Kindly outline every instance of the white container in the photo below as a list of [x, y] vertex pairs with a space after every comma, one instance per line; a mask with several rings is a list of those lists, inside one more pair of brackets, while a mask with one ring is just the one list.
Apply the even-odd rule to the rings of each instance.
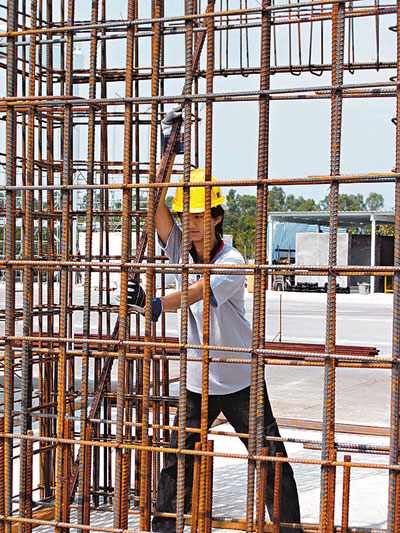
[[364, 283], [359, 283], [358, 286], [359, 290], [359, 294], [366, 295], [370, 293], [370, 287], [369, 283], [363, 282]]

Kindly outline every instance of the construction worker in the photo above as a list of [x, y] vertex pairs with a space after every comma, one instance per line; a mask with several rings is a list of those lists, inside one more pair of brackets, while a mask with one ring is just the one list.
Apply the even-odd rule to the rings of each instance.
[[[244, 297], [245, 275], [227, 272], [210, 276], [211, 291], [210, 322], [210, 345], [251, 348], [252, 328], [245, 315]], [[249, 433], [250, 364], [221, 363], [209, 364], [209, 387], [208, 420], [209, 428], [221, 411], [237, 433]], [[164, 466], [161, 472], [157, 493], [156, 512], [152, 525], [154, 532], [171, 533], [176, 531], [176, 519], [159, 516], [158, 513], [176, 513], [177, 459], [176, 454], [165, 454]], [[218, 186], [213, 186], [211, 190], [211, 232], [210, 261], [215, 264], [244, 264], [244, 260], [239, 251], [223, 242], [224, 199]], [[182, 231], [165, 203], [166, 191], [164, 187], [155, 217], [156, 227], [160, 243], [171, 263], [181, 263], [182, 243]], [[191, 243], [190, 258], [192, 262], [203, 263], [205, 194], [204, 187], [190, 187], [190, 202], [189, 225]], [[202, 379], [201, 350], [188, 349], [188, 358], [198, 358], [199, 362], [187, 361], [187, 427], [200, 428]], [[188, 300], [189, 304], [188, 331], [188, 344], [197, 345], [202, 344], [203, 320], [203, 292], [204, 282], [200, 274], [190, 273], [189, 278]], [[281, 522], [300, 523], [298, 495], [292, 469], [289, 463], [283, 462], [282, 469], [280, 516]], [[151, 305], [152, 318], [156, 322], [162, 311], [175, 313], [181, 304], [181, 290], [154, 299]], [[128, 303], [143, 313], [146, 300], [144, 291], [138, 283], [131, 281], [128, 287]], [[193, 479], [193, 456], [187, 456], [185, 462], [185, 512], [189, 512]], [[265, 388], [265, 411], [264, 416], [265, 432], [266, 436], [280, 436]], [[274, 472], [273, 463], [268, 462], [266, 502], [270, 516], [273, 512]], [[178, 186], [171, 210], [179, 219], [183, 211], [183, 188]], [[283, 442], [268, 441], [270, 455], [282, 454], [287, 456]], [[226, 352], [211, 349], [209, 357], [235, 357], [242, 358], [247, 355], [242, 352]], [[199, 433], [186, 433], [185, 449], [193, 449], [199, 438]], [[201, 168], [191, 171], [190, 182], [205, 182], [205, 172]], [[178, 448], [177, 433], [172, 431], [171, 448]], [[300, 533], [301, 529], [280, 528], [282, 532]], [[177, 275], [178, 286], [181, 287], [181, 276]], [[178, 414], [173, 424], [178, 426]], [[243, 443], [247, 446], [247, 439], [242, 438]]]

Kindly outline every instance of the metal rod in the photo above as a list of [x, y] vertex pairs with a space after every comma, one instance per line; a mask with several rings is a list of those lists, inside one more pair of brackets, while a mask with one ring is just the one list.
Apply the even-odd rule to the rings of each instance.
[[[177, 507], [157, 515], [175, 521], [179, 533], [191, 522], [191, 532], [207, 533], [227, 527], [245, 531], [334, 531], [337, 468], [343, 468], [342, 531], [375, 531], [367, 524], [349, 527], [350, 490], [354, 482], [351, 469], [362, 469], [389, 476], [387, 531], [398, 531], [400, 516], [399, 409], [400, 179], [399, 150], [400, 96], [397, 78], [382, 79], [381, 74], [395, 69], [400, 77], [400, 0], [329, 0], [283, 2], [231, 0], [185, 0], [177, 10], [162, 0], [129, 0], [120, 19], [114, 18], [106, 0], [91, 0], [83, 17], [75, 0], [7, 0], [7, 32], [0, 32], [0, 64], [7, 81], [0, 99], [3, 148], [0, 157], [0, 243], [0, 293], [0, 385], [0, 533], [28, 533], [42, 525], [63, 533], [70, 529], [108, 533], [150, 528], [162, 467], [172, 457], [178, 462]], [[306, 186], [312, 195], [319, 186], [330, 186], [329, 212], [321, 214], [329, 223], [329, 255], [325, 265], [270, 264], [266, 244], [270, 187]], [[349, 221], [339, 210], [341, 185], [395, 184], [394, 265], [337, 265], [337, 234]], [[274, 149], [275, 124], [270, 119], [271, 107], [306, 100], [330, 100], [330, 174], [270, 176], [269, 155]], [[393, 343], [382, 358], [375, 347], [339, 346], [336, 340], [336, 278], [340, 276], [394, 276]], [[268, 304], [267, 275], [328, 276], [325, 345], [265, 341], [266, 325], [271, 316]], [[375, 97], [396, 101], [394, 171], [341, 173], [343, 102], [351, 98], [364, 107]], [[302, 367], [324, 371], [323, 421], [278, 417], [278, 425], [322, 432], [322, 438], [266, 435], [264, 374], [268, 366], [278, 366], [286, 374]], [[213, 185], [231, 188], [241, 195], [247, 187], [256, 191], [255, 259], [243, 264], [214, 263], [210, 253], [213, 227], [211, 202]], [[391, 425], [379, 427], [341, 424], [335, 417], [337, 367], [370, 373], [372, 369], [391, 371]], [[211, 286], [215, 275], [240, 276], [255, 275], [255, 293], [251, 304], [253, 336], [249, 346], [215, 345]], [[210, 372], [214, 365], [247, 364], [251, 375], [249, 426], [244, 432], [210, 427]], [[258, 106], [258, 140], [252, 149], [257, 172], [243, 176], [224, 173], [228, 150], [217, 133], [222, 113], [238, 110], [240, 106]], [[246, 515], [239, 520], [213, 516], [214, 460], [244, 461], [248, 467]], [[307, 470], [320, 468], [320, 514], [309, 524], [285, 523], [285, 475], [293, 463]], [[155, 212], [166, 187], [183, 188], [182, 255], [178, 263], [169, 262], [156, 248]], [[190, 262], [190, 200], [195, 187], [205, 187], [204, 242], [202, 262]], [[179, 339], [168, 313], [163, 313], [157, 326], [151, 323], [151, 298], [168, 294], [171, 274], [182, 279]], [[202, 392], [199, 424], [189, 428], [187, 393], [188, 363], [196, 360], [191, 351], [201, 352]], [[201, 340], [191, 340], [193, 309], [189, 300], [191, 274], [203, 279]], [[159, 151], [158, 130], [170, 103], [184, 107], [184, 120], [177, 120], [163, 154]], [[144, 277], [147, 303], [143, 318], [127, 305], [127, 283]], [[248, 454], [213, 450], [212, 438], [240, 438], [249, 444]], [[360, 32], [373, 29], [373, 51], [360, 50]], [[361, 435], [390, 436], [390, 445], [364, 444]], [[288, 442], [305, 448], [301, 455], [274, 454]], [[191, 183], [190, 171], [202, 164], [205, 168], [205, 182]], [[275, 516], [265, 521], [265, 505], [275, 488]], [[113, 511], [113, 524], [98, 527], [97, 518], [102, 510]], [[391, 48], [383, 58], [383, 36], [398, 40], [395, 54]], [[304, 75], [318, 76], [331, 72], [331, 79], [306, 84]], [[189, 510], [189, 466], [194, 463], [191, 514]], [[364, 453], [360, 461], [337, 457], [337, 453]], [[343, 78], [367, 70], [369, 80]], [[184, 158], [176, 154], [177, 141], [184, 137]], [[120, 285], [120, 305], [114, 304], [114, 282]], [[354, 443], [334, 436], [341, 432], [352, 432]], [[171, 432], [178, 432], [178, 445], [169, 445]], [[178, 409], [178, 426], [169, 418]], [[396, 15], [396, 26], [383, 25]], [[278, 141], [291, 154], [291, 144]], [[181, 79], [185, 84], [181, 94], [177, 89]], [[124, 84], [123, 96], [114, 91]], [[273, 89], [269, 81], [278, 73]], [[213, 172], [221, 176], [211, 184]], [[274, 46], [271, 66], [271, 36]], [[119, 46], [124, 53], [114, 57]]]

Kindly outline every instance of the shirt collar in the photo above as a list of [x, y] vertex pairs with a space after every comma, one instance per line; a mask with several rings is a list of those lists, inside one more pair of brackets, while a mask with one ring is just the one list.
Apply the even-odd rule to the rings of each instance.
[[[224, 241], [221, 239], [219, 239], [216, 244], [212, 250], [210, 254], [210, 262], [213, 262], [217, 256], [222, 250], [224, 246]], [[192, 256], [194, 262], [197, 263], [199, 262], [197, 254], [194, 246], [193, 244], [190, 251], [190, 255]]]

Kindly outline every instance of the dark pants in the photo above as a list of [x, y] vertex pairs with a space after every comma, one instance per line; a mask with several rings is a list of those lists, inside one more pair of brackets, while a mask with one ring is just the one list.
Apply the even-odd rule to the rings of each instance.
[[[208, 406], [208, 427], [210, 427], [221, 411], [227, 420], [238, 433], [248, 433], [248, 426], [250, 387], [235, 393], [226, 395], [210, 395]], [[158, 488], [156, 507], [156, 512], [176, 513], [177, 454], [165, 454], [164, 467], [161, 472]], [[281, 499], [281, 522], [294, 523], [300, 523], [300, 511], [296, 483], [293, 475], [293, 471], [289, 463], [282, 463]], [[187, 427], [199, 428], [201, 413], [201, 395], [187, 391]], [[265, 435], [270, 436], [280, 436], [266, 390], [265, 391], [265, 411], [264, 415]], [[193, 481], [193, 456], [186, 456], [185, 489], [185, 513], [190, 511], [192, 485]], [[266, 500], [269, 516], [273, 515], [274, 464], [268, 461]], [[155, 516], [153, 520], [153, 531], [157, 531], [175, 533], [175, 519]], [[283, 442], [268, 441], [269, 455], [280, 453], [287, 456]], [[196, 433], [186, 433], [185, 449], [193, 449], [200, 436]], [[172, 448], [178, 448], [178, 437], [177, 432], [172, 432], [171, 443]], [[301, 533], [302, 529], [281, 528], [281, 532], [290, 533]], [[178, 426], [178, 414], [173, 424]], [[246, 446], [247, 448], [247, 439], [241, 439]]]

